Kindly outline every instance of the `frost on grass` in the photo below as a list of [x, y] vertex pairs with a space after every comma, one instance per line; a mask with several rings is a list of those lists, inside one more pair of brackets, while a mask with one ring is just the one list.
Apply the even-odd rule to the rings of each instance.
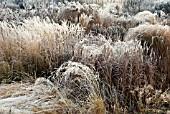
[[121, 1], [123, 0], [78, 0], [81, 2], [91, 4], [101, 4], [99, 5], [110, 3], [116, 3], [114, 2], [119, 3], [121, 3], [126, 0]]
[[102, 53], [102, 49], [103, 45], [107, 43], [108, 42], [105, 38], [104, 36], [100, 35], [98, 36], [87, 36], [80, 41], [81, 42], [76, 43], [75, 47], [74, 48], [74, 55], [75, 59], [81, 57], [79, 58], [84, 57], [82, 58], [85, 62], [86, 59], [87, 61], [91, 58], [92, 60], [96, 58], [96, 57]]
[[154, 85], [158, 87], [161, 86], [163, 90], [167, 88], [168, 87], [167, 82], [168, 84], [170, 80], [169, 78], [170, 66], [169, 68], [170, 60], [170, 56], [169, 58], [170, 50], [170, 30], [169, 26], [157, 25], [151, 25], [145, 24], [147, 25], [141, 25], [132, 29], [130, 29], [125, 38], [125, 40], [133, 39], [141, 41], [141, 45], [143, 46], [144, 51], [144, 55], [148, 56], [155, 65], [155, 69], [157, 69], [157, 72], [154, 77], [155, 77], [155, 81], [157, 84], [155, 85], [154, 83]]
[[[145, 111], [146, 111], [148, 113], [154, 112], [155, 113], [165, 113], [167, 110], [167, 114], [168, 114], [168, 110], [166, 109], [170, 108], [170, 92], [168, 91], [164, 91], [164, 92], [160, 90], [156, 90], [153, 88], [154, 87], [150, 85], [146, 86], [146, 85], [142, 88], [138, 88], [140, 87], [135, 88], [134, 91], [131, 91], [134, 97], [136, 93], [137, 94], [139, 101], [138, 99], [140, 109], [142, 110], [140, 111], [143, 111], [145, 110], [143, 110], [145, 105], [148, 107]], [[155, 105], [158, 107], [154, 109], [155, 108], [151, 108]]]
[[[27, 82], [39, 76], [44, 77], [36, 79], [35, 84], [13, 84], [0, 86], [0, 111], [6, 112], [17, 113], [29, 111], [28, 113], [61, 113], [84, 114], [89, 113], [93, 114], [116, 113], [124, 112], [125, 113], [141, 113], [150, 111], [154, 112], [158, 108], [166, 113], [169, 101], [169, 75], [170, 71], [169, 30], [169, 26], [162, 26], [169, 23], [168, 10], [169, 3], [158, 0], [104, 0], [82, 0], [83, 4], [76, 2], [51, 2], [43, 0], [31, 1], [23, 1], [27, 6], [26, 10], [19, 8], [18, 10], [18, 5], [8, 5], [0, 4], [0, 33], [0, 80], [4, 83], [11, 83], [14, 81], [22, 81]], [[157, 9], [157, 19], [153, 13], [154, 9]], [[89, 2], [98, 4], [85, 4]], [[162, 16], [162, 10], [165, 12]]]
[[[13, 23], [1, 22], [0, 23], [1, 32], [0, 37], [0, 46], [1, 44], [0, 50], [1, 58], [0, 62], [3, 67], [1, 67], [2, 73], [1, 71], [2, 76], [10, 76], [5, 78], [5, 79], [10, 78], [14, 75], [16, 76], [20, 75], [21, 79], [28, 77], [30, 78], [29, 75], [32, 75], [33, 72], [37, 74], [37, 73], [41, 75], [42, 74], [42, 70], [50, 68], [55, 65], [58, 63], [57, 67], [58, 66], [68, 59], [72, 53], [72, 48], [80, 36], [84, 34], [83, 29], [80, 25], [76, 25], [72, 24], [68, 25], [67, 21], [62, 22], [62, 26], [56, 23], [48, 23], [48, 22], [37, 17], [31, 19], [25, 20], [22, 26], [18, 26]], [[11, 75], [9, 71], [13, 71], [16, 73], [12, 75]], [[34, 59], [36, 62], [36, 64], [33, 63]], [[34, 70], [38, 67], [37, 71]], [[52, 62], [53, 61], [55, 61], [55, 64]], [[49, 65], [50, 60], [51, 62]], [[8, 65], [11, 64], [12, 62], [12, 65]], [[45, 67], [47, 68], [42, 68]]]
[[[145, 65], [149, 63], [149, 61], [144, 61], [143, 58], [143, 51], [142, 47], [138, 41], [135, 41], [131, 40], [123, 42], [121, 41], [113, 42], [110, 40], [106, 40], [104, 36], [100, 35], [99, 36], [87, 37], [75, 45], [74, 60], [75, 61], [80, 61], [85, 64], [91, 67], [95, 67], [95, 70], [99, 72], [100, 84], [99, 88], [100, 86], [101, 93], [106, 103], [106, 107], [113, 106], [115, 102], [116, 96], [122, 97], [126, 99], [126, 96], [117, 95], [119, 94], [124, 94], [122, 90], [126, 86], [132, 86], [134, 87], [143, 83], [147, 83], [148, 82], [143, 82], [142, 78], [146, 76], [151, 75], [152, 71], [151, 67], [147, 75], [143, 74], [143, 70], [144, 70], [146, 66]], [[119, 87], [118, 91], [114, 89]], [[127, 91], [126, 95], [130, 95]], [[135, 83], [131, 80], [136, 80]], [[128, 88], [131, 89], [133, 88]]]
[[45, 93], [49, 94], [53, 94], [57, 91], [56, 90], [53, 83], [51, 81], [44, 78], [38, 78], [35, 82], [35, 84], [33, 88], [34, 92], [37, 94], [45, 94]]
[[157, 23], [156, 18], [156, 16], [152, 13], [149, 11], [142, 11], [144, 12], [140, 12], [134, 16], [134, 18], [137, 22], [142, 23], [147, 22], [152, 24], [156, 24]]
[[87, 38], [82, 39], [80, 42], [75, 45], [74, 52], [74, 58], [79, 57], [84, 61], [89, 60], [93, 61], [98, 60], [96, 59], [101, 57], [99, 56], [103, 56], [106, 60], [112, 59], [119, 60], [119, 58], [123, 58], [122, 56], [128, 55], [134, 57], [139, 54], [142, 54], [142, 47], [136, 42], [131, 40], [129, 41], [123, 42], [118, 40], [117, 42], [112, 42], [112, 40], [111, 39], [107, 40], [106, 39], [103, 35], [99, 35], [97, 36], [92, 36], [94, 37], [88, 36], [87, 37]]
[[63, 95], [64, 96], [65, 96], [69, 99], [73, 100], [75, 102], [82, 102], [88, 100], [89, 96], [96, 94], [98, 87], [97, 83], [98, 79], [98, 75], [95, 75], [93, 71], [88, 67], [80, 63], [68, 61], [60, 66], [59, 69], [58, 69], [52, 73], [52, 74], [49, 78], [51, 79], [53, 83], [59, 87], [59, 89]]
[[91, 113], [89, 114], [98, 113], [105, 113], [105, 109], [103, 99], [101, 98], [98, 86], [98, 75], [94, 74], [93, 70], [92, 70], [88, 67], [80, 63], [69, 61], [61, 65], [61, 67], [57, 70], [53, 72], [50, 78], [53, 82], [47, 79], [43, 78], [38, 78], [35, 82], [35, 84], [19, 84], [1, 85], [0, 90], [1, 88], [0, 95], [0, 106], [1, 104], [0, 111], [2, 113], [6, 113], [10, 112], [14, 114], [19, 114], [23, 111], [25, 113], [72, 113], [76, 114], [83, 113]]
[[107, 3], [109, 4], [105, 4], [101, 9], [99, 9], [98, 17], [99, 16], [102, 26], [103, 25], [107, 27], [112, 25], [115, 20], [115, 17], [116, 19], [121, 11], [122, 10], [120, 5], [115, 3]]
[[125, 38], [125, 40], [133, 39], [137, 39], [143, 42], [147, 42], [151, 47], [151, 48], [155, 49], [157, 48], [160, 50], [155, 50], [161, 53], [163, 53], [167, 51], [170, 46], [170, 28], [169, 26], [157, 25], [143, 24], [145, 25], [140, 25], [137, 27], [130, 29], [127, 34]]
[[125, 38], [126, 40], [140, 38], [146, 38], [146, 40], [151, 40], [152, 38], [152, 37], [156, 36], [160, 36], [164, 38], [165, 41], [166, 39], [168, 43], [169, 40], [170, 28], [169, 26], [158, 25], [160, 24], [155, 25], [147, 24], [142, 24], [144, 25], [140, 25], [134, 28], [130, 29], [129, 30], [127, 34], [127, 37]]

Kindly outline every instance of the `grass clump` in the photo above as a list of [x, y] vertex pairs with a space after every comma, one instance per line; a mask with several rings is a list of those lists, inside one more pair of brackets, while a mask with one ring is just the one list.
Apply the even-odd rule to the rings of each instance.
[[150, 57], [150, 58], [153, 62], [154, 63], [157, 70], [156, 71], [155, 77], [157, 77], [153, 80], [155, 80], [157, 88], [165, 90], [168, 86], [167, 84], [170, 82], [169, 78], [170, 68], [169, 70], [170, 58], [169, 60], [170, 49], [169, 51], [170, 45], [169, 38], [170, 30], [169, 26], [155, 25], [141, 25], [137, 27], [130, 30], [127, 34], [126, 40], [132, 39], [136, 39], [140, 40], [145, 51], [144, 54]]
[[[23, 26], [17, 26], [13, 25], [12, 27], [9, 23], [4, 22], [0, 22], [1, 24], [1, 34], [0, 38], [1, 48], [0, 46], [1, 54], [1, 69], [2, 77], [6, 77], [4, 79], [10, 78], [11, 81], [13, 79], [12, 78], [18, 74], [21, 79], [28, 76], [38, 76], [36, 77], [47, 75], [52, 69], [52, 68], [60, 66], [63, 62], [68, 60], [71, 58], [72, 52], [72, 48], [74, 44], [74, 43], [78, 38], [80, 36], [83, 34], [83, 29], [77, 25], [69, 25], [65, 22], [61, 25], [55, 23], [51, 24], [37, 18], [35, 18], [31, 20], [25, 20], [25, 23], [23, 23]], [[75, 37], [71, 37], [75, 35], [77, 36]]]

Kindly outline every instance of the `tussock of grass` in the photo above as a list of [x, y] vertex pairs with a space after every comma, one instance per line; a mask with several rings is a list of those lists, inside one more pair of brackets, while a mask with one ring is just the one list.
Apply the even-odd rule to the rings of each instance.
[[157, 22], [155, 14], [154, 14], [149, 11], [142, 11], [144, 12], [140, 12], [135, 15], [134, 18], [138, 23], [142, 23], [147, 22], [151, 24], [156, 24]]
[[80, 103], [86, 101], [91, 94], [96, 94], [97, 91], [98, 93], [98, 86], [97, 81], [99, 81], [98, 76], [99, 75], [95, 75], [93, 71], [86, 66], [79, 63], [69, 61], [61, 65], [60, 68], [53, 72], [50, 78], [53, 82], [56, 86], [57, 85], [62, 92], [63, 94], [63, 96], [65, 96], [73, 101], [77, 103]]
[[[1, 33], [0, 40], [1, 48], [0, 46], [1, 56], [1, 71], [2, 77], [6, 77], [3, 79], [12, 79], [12, 77], [18, 74], [21, 79], [30, 75], [33, 76], [40, 76], [45, 74], [43, 74], [44, 70], [46, 72], [52, 70], [52, 68], [60, 66], [63, 62], [71, 58], [72, 52], [73, 52], [72, 48], [74, 44], [74, 43], [83, 33], [83, 29], [78, 25], [72, 25], [74, 24], [69, 25], [65, 22], [61, 25], [55, 23], [51, 24], [39, 19], [40, 18], [34, 18], [30, 20], [25, 20], [25, 23], [23, 23], [23, 26], [14, 26], [16, 25], [11, 26], [11, 25], [5, 22], [0, 22], [1, 26]], [[73, 37], [71, 36], [76, 36], [77, 37]]]
[[168, 49], [170, 46], [170, 41], [169, 41], [170, 30], [169, 26], [155, 25], [141, 25], [139, 26], [134, 28], [130, 30], [129, 31], [126, 36], [125, 40], [133, 39], [137, 39], [142, 41], [143, 45], [144, 43], [145, 42], [149, 49], [153, 49], [154, 53], [156, 53], [156, 56], [166, 57], [168, 56], [167, 54], [169, 53]]
[[169, 47], [170, 49], [170, 42], [169, 38], [170, 34], [170, 30], [169, 26], [155, 25], [141, 25], [137, 27], [130, 30], [129, 31], [127, 34], [126, 40], [133, 39], [137, 39], [141, 41], [143, 46], [145, 50], [145, 54], [148, 55], [153, 62], [156, 66], [155, 66], [157, 70], [155, 76], [156, 86], [159, 88], [161, 87], [164, 90], [169, 86], [166, 84], [170, 82], [169, 76], [170, 70], [169, 66], [170, 62], [170, 58], [169, 56], [170, 52]]
[[[129, 41], [123, 42], [119, 41], [114, 43], [110, 41], [110, 42], [103, 37], [101, 36], [97, 36], [95, 37], [89, 37], [89, 40], [85, 39], [79, 42], [80, 45], [76, 45], [75, 49], [78, 50], [73, 54], [75, 54], [75, 59], [76, 61], [80, 61], [90, 66], [94, 66], [97, 72], [98, 70], [101, 81], [100, 84], [101, 92], [105, 99], [106, 104], [107, 103], [106, 107], [110, 109], [114, 105], [116, 96], [118, 95], [120, 99], [125, 99], [124, 101], [120, 101], [122, 102], [121, 106], [129, 104], [131, 104], [130, 108], [136, 108], [134, 103], [135, 101], [129, 99], [133, 99], [130, 92], [132, 90], [136, 87], [146, 85], [152, 83], [150, 84], [155, 84], [154, 79], [154, 66], [150, 60], [145, 58], [143, 55], [143, 51], [142, 47], [139, 42], [135, 41]], [[76, 58], [77, 56], [80, 58]]]

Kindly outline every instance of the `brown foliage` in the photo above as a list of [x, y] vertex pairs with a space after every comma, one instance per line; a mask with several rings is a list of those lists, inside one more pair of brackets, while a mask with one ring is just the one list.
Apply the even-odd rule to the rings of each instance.
[[[155, 86], [160, 87], [164, 90], [169, 86], [166, 84], [170, 82], [169, 73], [170, 75], [170, 66], [169, 68], [170, 62], [170, 30], [169, 26], [155, 25], [141, 25], [137, 27], [132, 29], [128, 32], [126, 37], [125, 40], [133, 39], [137, 39], [141, 41], [142, 44], [144, 49], [145, 49], [145, 54], [149, 56], [153, 61], [157, 67], [157, 75], [155, 76], [155, 80], [157, 84], [157, 85]], [[163, 83], [160, 83], [161, 82]], [[160, 84], [162, 85], [159, 85]]]

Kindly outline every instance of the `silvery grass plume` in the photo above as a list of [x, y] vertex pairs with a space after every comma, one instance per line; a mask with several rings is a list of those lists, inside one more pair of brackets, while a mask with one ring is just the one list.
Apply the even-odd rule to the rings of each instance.
[[68, 26], [67, 22], [63, 22], [62, 26], [56, 23], [49, 23], [44, 20], [42, 20], [38, 18], [34, 18], [29, 20], [25, 20], [25, 21], [22, 26], [16, 26], [15, 24], [11, 23], [10, 24], [6, 22], [0, 22], [1, 32], [0, 38], [1, 48], [0, 46], [1, 54], [1, 62], [5, 65], [1, 70], [4, 77], [7, 76], [5, 79], [11, 78], [15, 76], [14, 72], [18, 75], [22, 77], [22, 75], [32, 75], [37, 74], [37, 73], [41, 75], [43, 70], [46, 69], [52, 69], [53, 66], [57, 67], [58, 66], [64, 62], [66, 58], [69, 59], [69, 58], [72, 54], [72, 49], [75, 43], [79, 38], [80, 36], [84, 34], [83, 28], [82, 28], [78, 25], [71, 24], [69, 25]]
[[[124, 91], [124, 87], [128, 85], [129, 89], [133, 90], [132, 86], [136, 87], [140, 85], [144, 85], [149, 83], [153, 83], [155, 82], [150, 82], [154, 77], [154, 66], [150, 60], [145, 58], [143, 54], [143, 49], [140, 42], [131, 40], [121, 42], [123, 41], [112, 42], [111, 40], [107, 40], [104, 36], [100, 35], [98, 36], [88, 36], [75, 45], [74, 57], [74, 61], [78, 61], [88, 65], [88, 66], [93, 67], [99, 72], [99, 77], [101, 81], [99, 85], [100, 85], [101, 92], [107, 104], [106, 107], [112, 110], [110, 107], [114, 106], [116, 100], [116, 96], [120, 99], [126, 99], [126, 95], [132, 98], [131, 93], [127, 92]], [[145, 77], [148, 77], [148, 75], [151, 79], [149, 81], [145, 81], [141, 78]], [[126, 101], [122, 101], [122, 106], [129, 102], [128, 100]], [[130, 101], [132, 104], [131, 108], [132, 107], [134, 107], [134, 100]], [[149, 71], [146, 73], [144, 73], [147, 67], [149, 67]], [[132, 82], [135, 80], [136, 84]]]

